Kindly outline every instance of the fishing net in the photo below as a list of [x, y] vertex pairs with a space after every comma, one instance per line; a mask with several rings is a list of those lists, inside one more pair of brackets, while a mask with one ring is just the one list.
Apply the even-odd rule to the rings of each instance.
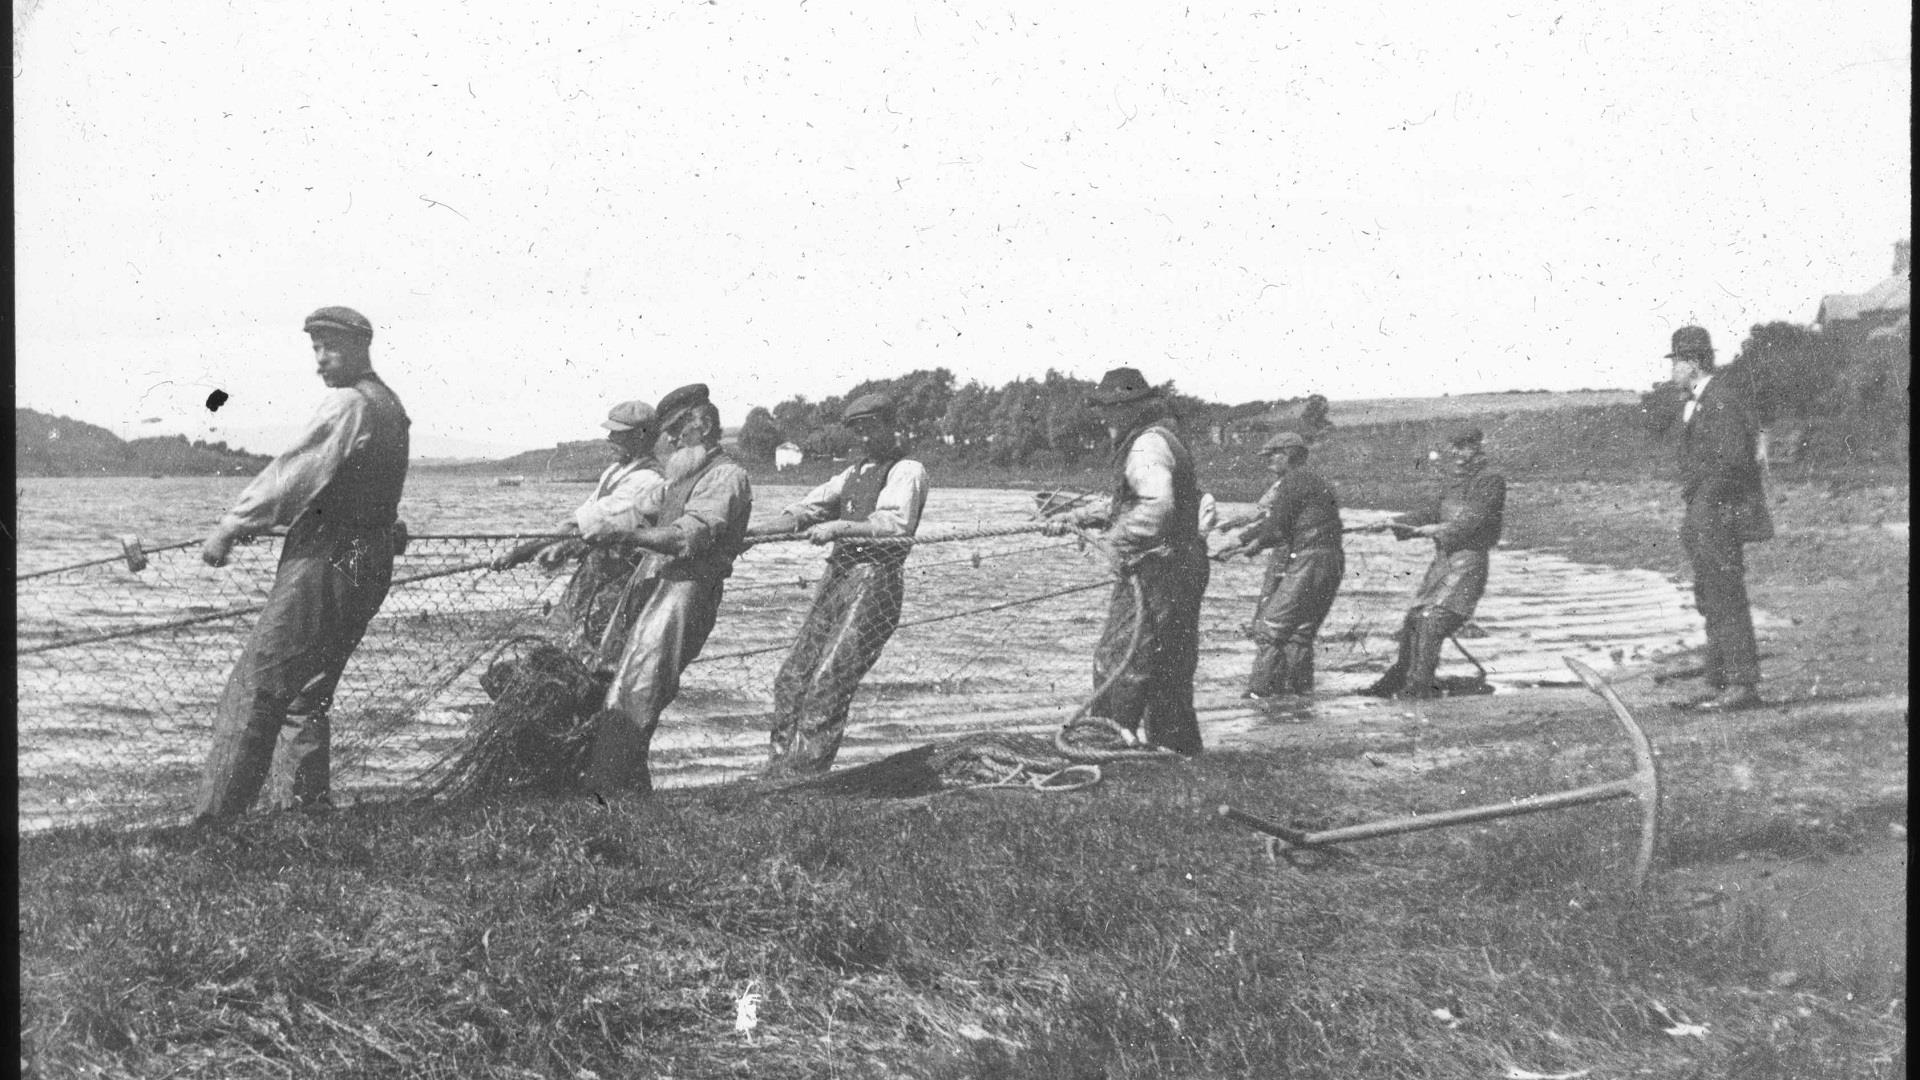
[[[925, 524], [898, 577], [899, 604], [853, 605], [823, 633], [846, 661], [835, 679], [779, 677], [815, 606], [827, 568], [826, 550], [804, 542], [763, 543], [743, 554], [727, 584], [716, 627], [652, 740], [655, 780], [668, 787], [743, 777], [767, 762], [770, 724], [785, 692], [814, 716], [848, 712], [835, 769], [848, 770], [921, 748], [943, 784], [1024, 783], [1082, 761], [1061, 761], [1046, 737], [1089, 698], [1089, 670], [1114, 583], [1103, 551], [1072, 537], [1046, 538], [1011, 499], [974, 517]], [[335, 800], [438, 794], [453, 796], [561, 785], [578, 772], [590, 709], [600, 705], [591, 620], [611, 620], [604, 583], [584, 606], [576, 562], [491, 571], [488, 564], [530, 538], [522, 534], [417, 535], [396, 561], [394, 586], [348, 666], [331, 709]], [[22, 830], [89, 821], [136, 824], [184, 819], [193, 804], [218, 698], [272, 584], [280, 542], [265, 538], [236, 549], [226, 568], [203, 566], [195, 543], [137, 550], [16, 575], [19, 819]], [[1698, 618], [1672, 580], [1501, 552], [1478, 622], [1492, 634], [1467, 645], [1502, 684], [1565, 673], [1558, 656], [1573, 650], [1604, 670], [1624, 661], [1698, 633]], [[1317, 644], [1321, 702], [1360, 689], [1394, 657], [1394, 635], [1430, 550], [1378, 536], [1349, 537], [1347, 575]], [[1203, 718], [1237, 716], [1253, 648], [1239, 633], [1260, 594], [1261, 564], [1237, 558], [1217, 565], [1203, 602], [1196, 702]], [[1639, 641], [1609, 636], [1621, 618], [1638, 625]], [[1052, 787], [1086, 778], [1084, 770], [1053, 777]], [[1034, 734], [1047, 745], [993, 740]], [[799, 665], [801, 672], [829, 672], [833, 664]], [[1454, 674], [1466, 667], [1447, 647]]]

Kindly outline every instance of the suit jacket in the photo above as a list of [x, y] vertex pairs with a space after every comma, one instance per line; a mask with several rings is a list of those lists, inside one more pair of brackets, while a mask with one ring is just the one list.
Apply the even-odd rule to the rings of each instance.
[[1701, 498], [1723, 506], [1764, 499], [1761, 469], [1756, 456], [1759, 425], [1752, 403], [1736, 382], [1721, 375], [1713, 377], [1701, 393], [1691, 420], [1676, 420], [1679, 428], [1677, 448], [1683, 498], [1690, 503]]

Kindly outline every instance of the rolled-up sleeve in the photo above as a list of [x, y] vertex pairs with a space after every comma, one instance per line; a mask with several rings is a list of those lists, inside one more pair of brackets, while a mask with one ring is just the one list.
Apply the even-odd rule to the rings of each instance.
[[929, 489], [928, 474], [923, 464], [917, 461], [901, 460], [894, 464], [877, 499], [875, 508], [868, 519], [874, 537], [915, 536]]
[[794, 518], [796, 531], [839, 517], [845, 486], [857, 466], [850, 466], [813, 489], [783, 510], [784, 514]]
[[592, 539], [620, 532], [631, 532], [651, 525], [657, 520], [666, 486], [665, 478], [657, 471], [641, 467], [621, 477], [606, 494], [587, 499], [575, 513], [575, 521], [582, 537]]
[[1153, 431], [1135, 439], [1124, 466], [1124, 474], [1135, 499], [1110, 525], [1108, 539], [1118, 553], [1131, 555], [1156, 547], [1165, 535], [1166, 522], [1175, 509], [1173, 473], [1175, 463], [1172, 451], [1163, 437]]
[[687, 498], [684, 512], [677, 520], [666, 524], [678, 531], [683, 539], [682, 559], [697, 559], [713, 549], [717, 541], [731, 531], [743, 531], [751, 512], [751, 490], [747, 473], [736, 465], [722, 464], [709, 469], [697, 482]]
[[332, 389], [293, 446], [278, 456], [249, 484], [221, 522], [224, 530], [234, 533], [256, 533], [278, 526], [291, 525], [332, 481], [350, 454], [371, 440], [365, 397], [351, 387]]

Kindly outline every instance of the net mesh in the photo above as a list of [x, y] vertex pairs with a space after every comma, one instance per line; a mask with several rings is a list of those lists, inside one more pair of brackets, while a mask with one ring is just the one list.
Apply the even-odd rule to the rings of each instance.
[[[206, 567], [191, 543], [149, 550], [139, 571], [118, 556], [19, 576], [17, 583], [19, 824], [22, 830], [89, 821], [136, 824], [184, 819], [193, 802], [220, 693], [273, 582], [279, 541], [266, 537], [236, 549], [228, 567]], [[876, 761], [912, 747], [987, 732], [1045, 732], [1071, 715], [1090, 693], [1090, 661], [1113, 583], [1103, 552], [1074, 538], [1048, 538], [1000, 519], [931, 524], [906, 560], [898, 618], [838, 628], [878, 658], [858, 682], [837, 767]], [[524, 655], [528, 641], [554, 643], [588, 660], [569, 586], [576, 564], [487, 569], [526, 537], [463, 534], [416, 537], [396, 561], [394, 587], [346, 669], [331, 711], [335, 799], [427, 794], [457, 787], [496, 704], [484, 677], [499, 661]], [[826, 563], [824, 550], [805, 542], [757, 545], [740, 558], [722, 601], [718, 624], [656, 732], [651, 751], [656, 780], [668, 786], [736, 777], [765, 762], [778, 673], [815, 601]], [[1458, 635], [1502, 686], [1548, 677], [1571, 681], [1558, 657], [1578, 654], [1610, 677], [1634, 678], [1620, 667], [1697, 641], [1699, 623], [1682, 586], [1662, 576], [1587, 567], [1534, 553], [1502, 551], [1478, 618]], [[1357, 534], [1347, 540], [1347, 574], [1316, 646], [1321, 708], [1370, 681], [1395, 653], [1393, 636], [1431, 549]], [[1196, 702], [1204, 716], [1239, 707], [1253, 649], [1244, 632], [1264, 576], [1260, 562], [1236, 559], [1216, 565], [1204, 602]], [[1473, 671], [1450, 645], [1445, 660], [1456, 671]], [[526, 769], [495, 761], [510, 776]]]

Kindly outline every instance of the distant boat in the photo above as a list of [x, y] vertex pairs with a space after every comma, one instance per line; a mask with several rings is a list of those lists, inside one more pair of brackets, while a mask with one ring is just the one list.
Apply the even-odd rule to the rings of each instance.
[[510, 477], [503, 476], [495, 478], [495, 482], [497, 486], [508, 487], [517, 487], [523, 485], [525, 477], [521, 476], [516, 476]]

